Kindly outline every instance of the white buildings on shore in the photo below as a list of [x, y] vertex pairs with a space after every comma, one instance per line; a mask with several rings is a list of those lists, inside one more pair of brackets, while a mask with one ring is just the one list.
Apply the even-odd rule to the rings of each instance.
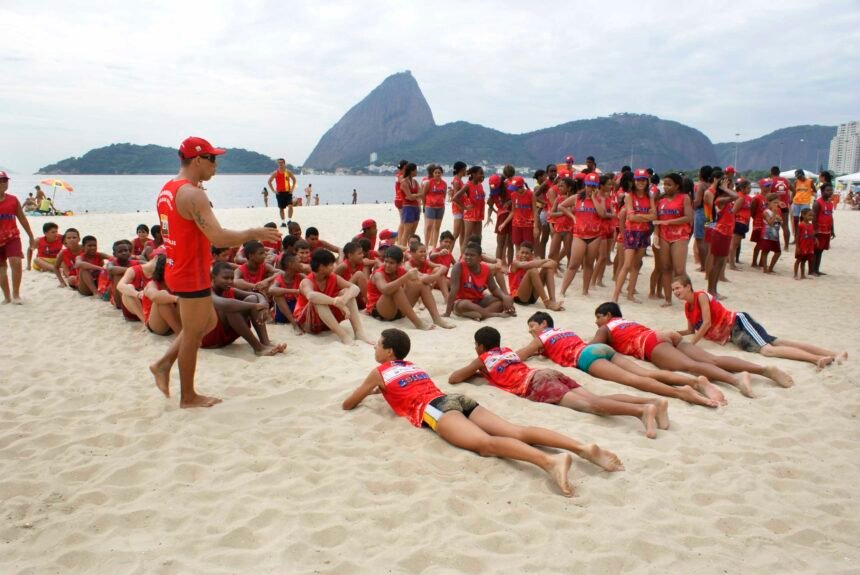
[[836, 174], [854, 173], [860, 171], [860, 121], [854, 121], [839, 126], [835, 137], [831, 140], [828, 166], [830, 170]]

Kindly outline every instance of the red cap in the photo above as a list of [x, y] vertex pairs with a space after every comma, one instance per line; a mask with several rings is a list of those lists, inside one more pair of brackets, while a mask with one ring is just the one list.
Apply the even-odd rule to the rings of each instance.
[[521, 189], [526, 185], [523, 178], [519, 176], [513, 176], [508, 182], [507, 189], [510, 191]]
[[732, 166], [727, 166], [725, 169], [725, 173], [728, 174], [735, 174], [736, 172], [735, 168]]
[[598, 174], [594, 173], [588, 173], [585, 178], [585, 185], [591, 187], [600, 186], [600, 178]]
[[570, 155], [567, 155], [564, 162], [572, 164], [574, 161], [574, 156]]
[[220, 155], [226, 153], [226, 149], [214, 148], [208, 141], [202, 138], [192, 136], [185, 139], [181, 144], [179, 148], [179, 152], [183, 158], [188, 159], [194, 158], [204, 154], [215, 155]]
[[650, 175], [647, 171], [646, 169], [640, 169], [642, 168], [634, 170], [634, 179], [650, 179]]
[[495, 188], [500, 186], [501, 184], [502, 179], [500, 175], [498, 174], [491, 174], [488, 180], [488, 183], [491, 188]]
[[385, 229], [380, 232], [378, 236], [380, 240], [386, 240], [390, 239], [398, 237], [397, 236], [397, 232], [387, 229]]
[[361, 224], [362, 231], [373, 227], [377, 225], [376, 224], [375, 220], [371, 219], [365, 219]]
[[6, 172], [4, 171], [0, 171], [0, 179], [6, 179], [6, 180], [10, 179]]

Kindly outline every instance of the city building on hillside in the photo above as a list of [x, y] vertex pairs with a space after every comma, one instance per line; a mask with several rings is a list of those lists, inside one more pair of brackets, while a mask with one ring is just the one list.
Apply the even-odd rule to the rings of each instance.
[[830, 170], [837, 174], [853, 173], [860, 171], [860, 121], [854, 121], [839, 126], [835, 137], [831, 140], [828, 165]]

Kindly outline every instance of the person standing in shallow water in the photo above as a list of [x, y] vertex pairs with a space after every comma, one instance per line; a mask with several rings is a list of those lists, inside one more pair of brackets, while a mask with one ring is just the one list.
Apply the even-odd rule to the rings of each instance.
[[150, 366], [157, 388], [169, 398], [169, 377], [172, 366], [178, 359], [181, 391], [180, 408], [211, 407], [222, 400], [198, 394], [195, 389], [194, 380], [198, 350], [205, 335], [215, 327], [218, 320], [212, 300], [210, 272], [211, 262], [211, 244], [224, 247], [237, 246], [251, 240], [280, 242], [280, 234], [277, 229], [263, 227], [237, 231], [223, 229], [214, 214], [208, 197], [200, 184], [215, 176], [217, 156], [226, 152], [222, 149], [214, 148], [208, 141], [197, 137], [189, 137], [180, 144], [179, 153], [181, 166], [178, 175], [164, 185], [157, 199], [157, 209], [168, 262], [165, 272], [166, 287], [177, 297], [182, 330], [163, 357]]

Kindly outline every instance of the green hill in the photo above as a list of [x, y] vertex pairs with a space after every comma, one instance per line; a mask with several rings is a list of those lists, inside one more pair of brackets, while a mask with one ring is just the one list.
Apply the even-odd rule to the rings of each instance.
[[[137, 145], [126, 143], [121, 143], [91, 150], [82, 156], [69, 158], [41, 168], [37, 174], [172, 174], [178, 170], [179, 162], [176, 149], [155, 145]], [[240, 148], [230, 149], [218, 161], [218, 172], [224, 174], [261, 174], [271, 172], [275, 167], [275, 161], [267, 156]]]

